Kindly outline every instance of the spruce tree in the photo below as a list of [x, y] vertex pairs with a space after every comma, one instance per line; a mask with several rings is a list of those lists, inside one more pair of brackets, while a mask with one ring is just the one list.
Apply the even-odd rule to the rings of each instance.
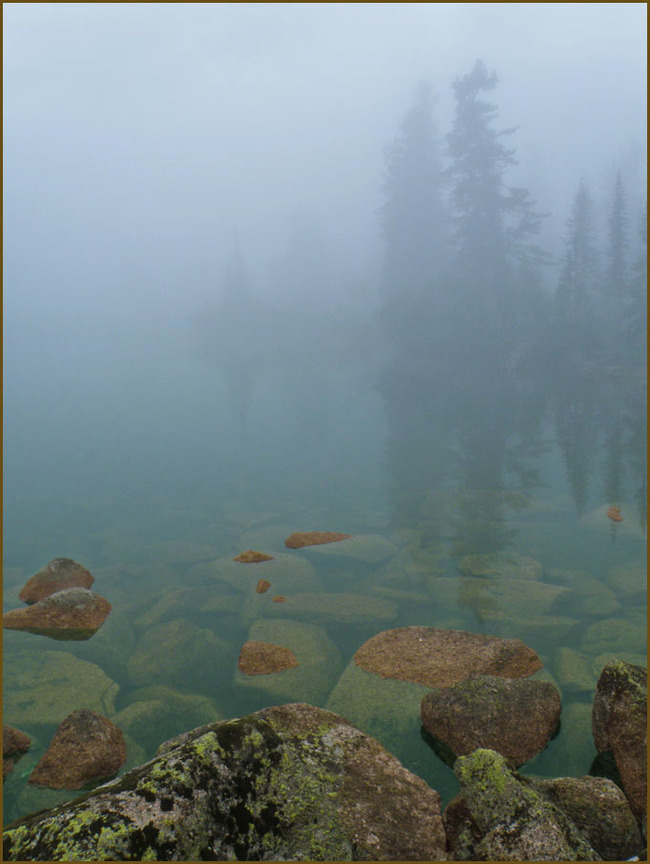
[[404, 118], [397, 137], [384, 151], [386, 165], [383, 186], [384, 202], [380, 212], [384, 244], [383, 286], [386, 297], [402, 298], [415, 295], [430, 287], [432, 283], [446, 268], [448, 257], [447, 219], [443, 199], [444, 178], [433, 116], [434, 97], [430, 82], [423, 82], [416, 91], [413, 105]]

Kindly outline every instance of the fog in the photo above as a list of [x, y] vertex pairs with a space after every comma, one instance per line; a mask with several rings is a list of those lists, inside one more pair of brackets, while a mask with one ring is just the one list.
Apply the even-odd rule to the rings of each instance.
[[[555, 302], [574, 199], [583, 179], [593, 202], [592, 238], [606, 272], [608, 221], [618, 171], [625, 193], [627, 273], [639, 262], [646, 181], [646, 4], [27, 4], [4, 5], [4, 439], [6, 519], [25, 495], [138, 495], [209, 495], [223, 489], [269, 500], [282, 495], [342, 498], [356, 489], [373, 498], [390, 486], [377, 469], [388, 470], [395, 488], [409, 473], [398, 466], [410, 410], [436, 380], [442, 429], [465, 403], [479, 413], [511, 412], [511, 392], [532, 393], [531, 405], [542, 405], [550, 354], [578, 370], [592, 363], [593, 332], [576, 348], [579, 358], [562, 354], [563, 338]], [[381, 219], [395, 202], [386, 186], [389, 155], [423, 80], [432, 83], [432, 120], [446, 208], [453, 198], [453, 162], [447, 139], [457, 115], [453, 83], [472, 72], [478, 59], [497, 74], [496, 87], [480, 97], [496, 107], [492, 129], [517, 129], [501, 140], [515, 155], [503, 171], [503, 189], [526, 187], [541, 219], [535, 242], [549, 259], [542, 267], [486, 281], [480, 291], [463, 270], [462, 242], [450, 235], [438, 261], [413, 286], [403, 268], [421, 252], [399, 252], [401, 239], [426, 228], [408, 199], [393, 235]], [[598, 357], [636, 369], [646, 361], [642, 334], [623, 359], [610, 346], [631, 341], [621, 334], [641, 300], [626, 288], [619, 330], [601, 333], [600, 295], [594, 294]], [[492, 330], [471, 298], [476, 290], [495, 316]], [[481, 407], [483, 383], [507, 400]], [[514, 278], [534, 286], [534, 294], [502, 288]], [[528, 370], [525, 380], [503, 382], [502, 369]], [[456, 217], [440, 216], [430, 243], [452, 225]], [[434, 340], [428, 323], [445, 321]], [[389, 279], [391, 248], [397, 257]]]

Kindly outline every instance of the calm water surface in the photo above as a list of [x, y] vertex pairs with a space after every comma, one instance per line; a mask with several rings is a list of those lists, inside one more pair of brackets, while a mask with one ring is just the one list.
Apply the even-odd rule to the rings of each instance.
[[[537, 651], [563, 696], [562, 727], [545, 751], [522, 769], [524, 773], [554, 776], [587, 774], [596, 755], [590, 731], [590, 707], [599, 670], [613, 655], [645, 664], [646, 639], [645, 524], [645, 392], [636, 380], [566, 382], [542, 393], [529, 382], [500, 374], [486, 382], [467, 379], [466, 386], [422, 394], [388, 380], [378, 389], [363, 376], [331, 378], [319, 393], [268, 388], [234, 410], [226, 387], [213, 386], [209, 400], [195, 373], [169, 404], [154, 394], [132, 423], [71, 412], [39, 426], [34, 408], [14, 397], [14, 417], [7, 420], [5, 466], [4, 610], [20, 607], [18, 592], [27, 579], [53, 557], [71, 557], [93, 571], [96, 591], [110, 601], [114, 610], [96, 636], [85, 642], [61, 642], [26, 633], [4, 631], [4, 719], [27, 733], [34, 742], [5, 784], [5, 822], [76, 795], [28, 786], [27, 777], [67, 712], [86, 705], [105, 712], [126, 732], [129, 768], [149, 758], [164, 739], [212, 719], [235, 717], [277, 702], [303, 701], [334, 708], [374, 736], [448, 800], [458, 790], [453, 773], [421, 731], [418, 712], [386, 682], [372, 688], [350, 665], [355, 650], [376, 632], [415, 623], [520, 638]], [[240, 649], [248, 638], [290, 645], [302, 665], [279, 675], [245, 677], [236, 670]], [[283, 541], [292, 531], [341, 531], [365, 538], [353, 554], [334, 548], [287, 550]], [[231, 558], [250, 547], [275, 557], [260, 565], [233, 564]], [[624, 522], [615, 525], [605, 514], [611, 504], [620, 506]], [[266, 595], [254, 593], [259, 577], [272, 583]], [[533, 578], [517, 578], [526, 567]]]

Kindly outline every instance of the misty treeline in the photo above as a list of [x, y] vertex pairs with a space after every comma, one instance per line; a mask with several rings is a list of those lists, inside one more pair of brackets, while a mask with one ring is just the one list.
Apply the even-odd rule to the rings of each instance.
[[355, 381], [361, 389], [374, 387], [382, 398], [388, 423], [387, 466], [392, 479], [394, 519], [425, 524], [431, 517], [431, 490], [460, 486], [457, 500], [458, 552], [502, 547], [510, 541], [502, 523], [513, 500], [502, 490], [533, 488], [540, 480], [530, 461], [545, 451], [550, 413], [577, 509], [585, 509], [589, 484], [601, 470], [602, 498], [620, 501], [624, 474], [631, 475], [640, 512], [645, 517], [646, 224], [635, 189], [629, 199], [619, 170], [613, 173], [607, 202], [595, 203], [586, 178], [576, 177], [572, 206], [565, 215], [561, 255], [553, 255], [539, 244], [540, 228], [549, 214], [540, 211], [528, 190], [510, 181], [518, 162], [513, 142], [516, 128], [499, 128], [497, 106], [491, 100], [498, 78], [480, 61], [453, 82], [454, 119], [446, 134], [437, 128], [433, 87], [421, 83], [392, 143], [386, 146], [381, 211], [368, 217], [379, 221], [384, 251], [372, 291], [366, 281], [346, 284], [313, 225], [297, 219], [281, 266], [270, 269], [266, 292], [255, 291], [247, 274], [245, 253], [236, 242], [211, 307], [202, 311], [198, 334], [199, 351], [223, 370], [242, 432], [255, 395], [275, 378], [283, 387], [300, 435], [309, 441], [328, 422], [346, 424], [345, 407], [332, 405], [332, 392]]

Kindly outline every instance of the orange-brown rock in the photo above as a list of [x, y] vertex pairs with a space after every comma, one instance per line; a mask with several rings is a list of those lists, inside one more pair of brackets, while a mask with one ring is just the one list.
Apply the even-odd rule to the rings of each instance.
[[256, 593], [260, 594], [262, 593], [266, 593], [271, 586], [271, 584], [268, 580], [260, 579], [257, 584], [256, 589]]
[[3, 781], [10, 774], [14, 767], [15, 762], [22, 754], [28, 750], [31, 744], [31, 739], [25, 733], [7, 724], [3, 724]]
[[386, 678], [394, 678], [433, 687], [444, 687], [477, 675], [491, 675], [514, 678], [525, 677], [542, 668], [543, 664], [535, 652], [519, 639], [507, 639], [468, 632], [421, 626], [410, 626], [381, 632], [362, 645], [354, 655], [354, 662], [363, 669]]
[[29, 783], [56, 789], [80, 789], [92, 781], [113, 776], [126, 761], [126, 747], [121, 730], [105, 717], [89, 709], [79, 709], [68, 715], [59, 726], [46, 752], [29, 777]]
[[111, 604], [104, 598], [88, 589], [76, 587], [56, 592], [25, 608], [10, 611], [3, 615], [3, 626], [8, 629], [26, 631], [60, 640], [82, 640], [90, 638], [101, 626], [112, 609]]
[[619, 507], [615, 506], [610, 506], [607, 511], [607, 515], [609, 519], [615, 522], [622, 522], [623, 518]]
[[238, 668], [243, 674], [250, 675], [268, 674], [278, 672], [299, 666], [299, 664], [293, 652], [287, 647], [273, 644], [248, 640], [242, 648], [238, 662]]
[[32, 577], [28, 581], [20, 592], [19, 596], [22, 601], [30, 604], [35, 603], [56, 592], [73, 587], [90, 588], [94, 582], [94, 578], [88, 570], [71, 559], [67, 558], [56, 558], [51, 561]]
[[252, 550], [246, 550], [232, 560], [242, 563], [257, 563], [269, 560], [273, 560], [274, 557], [261, 552]]
[[289, 548], [295, 549], [303, 547], [335, 542], [347, 539], [353, 535], [335, 532], [322, 532], [316, 531], [314, 532], [296, 532], [292, 534], [284, 541], [284, 545]]
[[272, 597], [272, 602], [278, 603], [282, 603], [286, 602], [286, 597], [282, 595], [276, 595]]

